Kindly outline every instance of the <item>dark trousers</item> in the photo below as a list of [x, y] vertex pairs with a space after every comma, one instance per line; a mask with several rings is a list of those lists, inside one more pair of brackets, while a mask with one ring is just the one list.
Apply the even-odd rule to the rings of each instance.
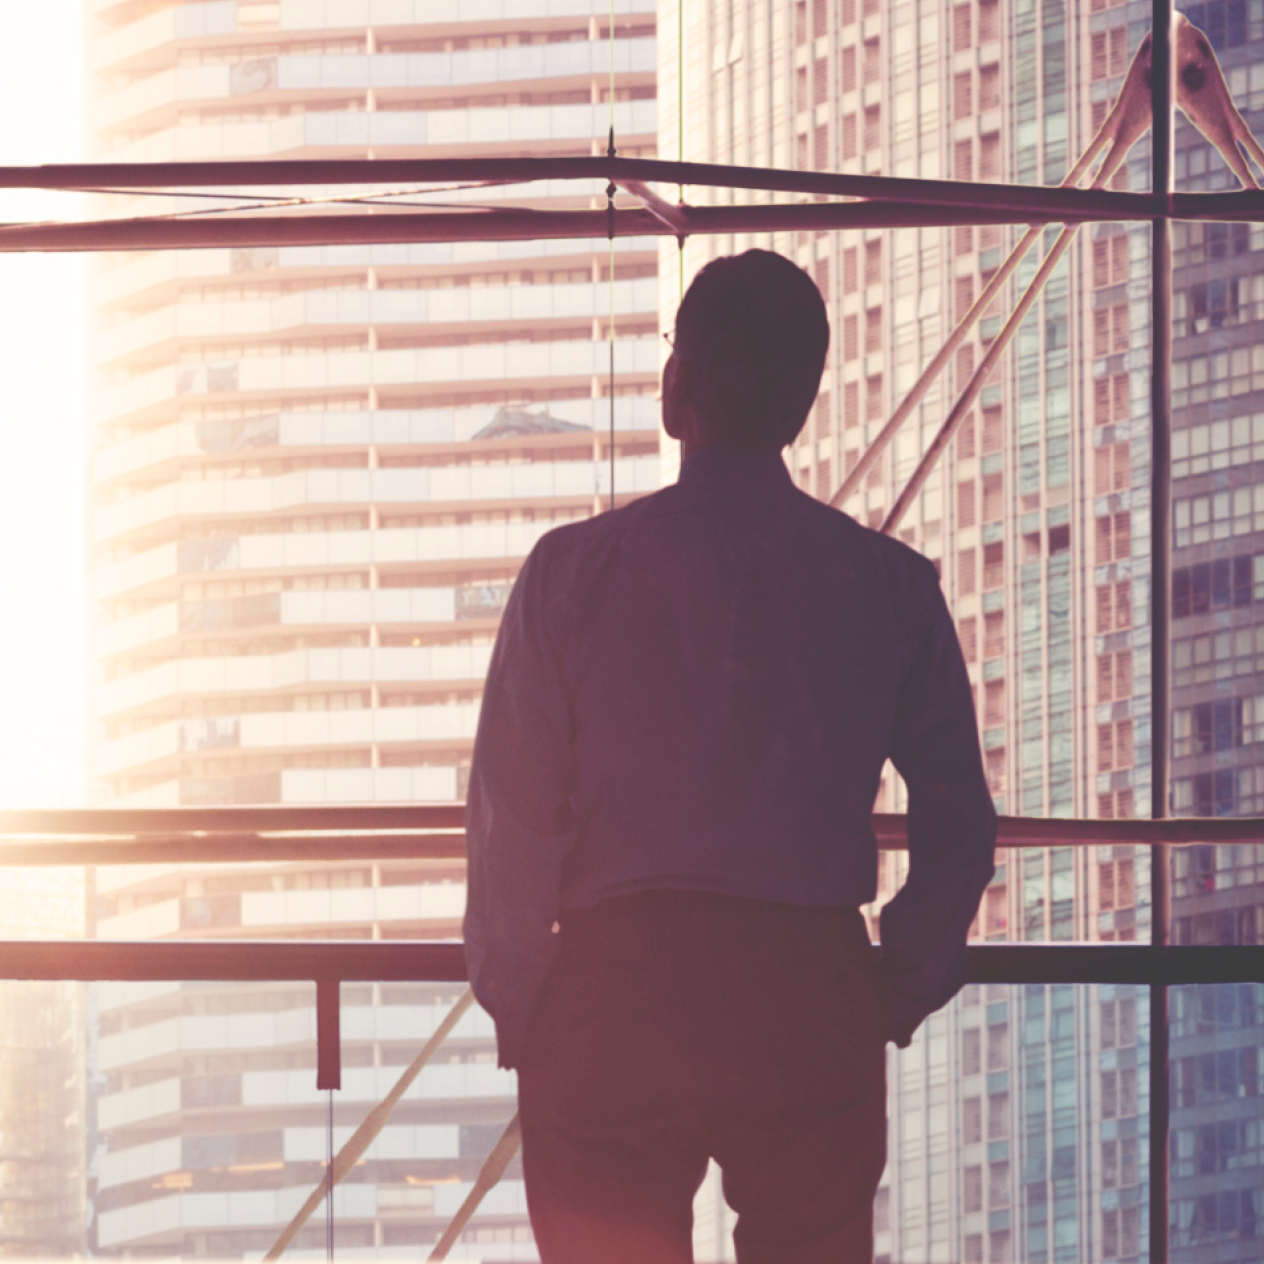
[[692, 1203], [711, 1157], [722, 1167], [724, 1196], [737, 1215], [735, 1242], [740, 1264], [869, 1264], [872, 1257], [872, 1200], [886, 1160], [885, 1061], [882, 1009], [863, 920], [856, 910], [813, 910], [699, 893], [652, 892], [611, 901], [563, 920], [560, 953], [532, 1022], [519, 1075], [524, 1174], [530, 1215], [543, 1264], [691, 1264]]

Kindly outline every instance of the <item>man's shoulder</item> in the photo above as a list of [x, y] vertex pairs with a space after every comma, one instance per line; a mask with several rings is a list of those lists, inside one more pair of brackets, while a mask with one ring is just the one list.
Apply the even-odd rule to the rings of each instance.
[[615, 509], [602, 511], [590, 517], [566, 523], [544, 532], [531, 552], [540, 562], [558, 564], [577, 561], [585, 556], [596, 553], [616, 542], [645, 517], [670, 507], [675, 487], [668, 486]]
[[880, 531], [863, 525], [845, 512], [802, 492], [796, 491], [807, 512], [811, 515], [815, 529], [829, 533], [841, 544], [847, 544], [868, 554], [889, 580], [898, 584], [911, 584], [919, 587], [928, 583], [938, 586], [938, 571], [932, 561], [905, 543]]

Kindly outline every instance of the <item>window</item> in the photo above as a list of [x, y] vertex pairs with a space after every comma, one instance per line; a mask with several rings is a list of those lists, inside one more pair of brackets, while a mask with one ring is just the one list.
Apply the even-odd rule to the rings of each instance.
[[1130, 391], [1130, 379], [1128, 373], [1119, 373], [1112, 375], [1096, 377], [1093, 384], [1094, 394], [1094, 423], [1099, 426], [1129, 419], [1131, 410]]
[[961, 1031], [961, 1075], [966, 1076], [978, 1074], [981, 1069], [981, 1037], [979, 1028], [968, 1028]]
[[984, 619], [984, 643], [983, 658], [989, 659], [1001, 656], [1004, 651], [1004, 611], [996, 611], [985, 614]]
[[1010, 1129], [1009, 1112], [1009, 1094], [1007, 1090], [988, 1094], [988, 1141], [1008, 1139]]
[[975, 526], [976, 521], [976, 505], [975, 482], [972, 478], [958, 484], [957, 493], [957, 525], [959, 529]]
[[1119, 1105], [1118, 1094], [1117, 1072], [1113, 1070], [1103, 1070], [1100, 1076], [1100, 1095], [1102, 1118], [1107, 1119], [1117, 1118]]
[[961, 1109], [962, 1145], [968, 1145], [980, 1143], [982, 1139], [982, 1103], [980, 1097], [970, 1097], [962, 1100]]
[[854, 315], [844, 316], [843, 327], [843, 357], [845, 361], [858, 359], [859, 354], [859, 344], [858, 317]]
[[1130, 558], [1132, 553], [1131, 530], [1131, 515], [1129, 511], [1122, 511], [1114, 514], [1106, 514], [1096, 519], [1095, 540], [1095, 563], [1099, 566]]
[[[1135, 902], [1134, 868], [1132, 859], [1124, 858], [1099, 863], [1098, 882], [1098, 892], [1099, 908], [1103, 910], [1132, 908]], [[1115, 1009], [1106, 1009], [1106, 1004], [1113, 1006], [1113, 1002], [1104, 1004], [1101, 1012], [1104, 1042], [1109, 1035], [1114, 1040], [1116, 1031]]]
[[979, 160], [979, 180], [984, 181], [995, 181], [1001, 178], [1001, 142], [998, 133], [990, 133], [980, 137]]
[[[987, 523], [1000, 521], [1004, 510], [1002, 473], [998, 472], [984, 476], [983, 484], [983, 521]], [[998, 551], [998, 563], [999, 559], [999, 551], [1003, 547], [999, 542], [985, 547], [985, 568], [987, 564], [987, 550], [994, 548]], [[985, 576], [985, 587], [989, 586]]]
[[972, 74], [970, 70], [954, 75], [952, 83], [953, 114], [956, 119], [968, 118], [973, 112], [973, 93]]
[[881, 148], [882, 139], [881, 124], [881, 105], [873, 105], [865, 108], [864, 113], [864, 149], [867, 151]]
[[958, 181], [970, 181], [974, 180], [973, 163], [973, 143], [969, 138], [953, 143], [953, 178]]
[[[883, 380], [881, 374], [873, 374], [866, 379], [866, 420], [879, 420], [883, 414]], [[874, 469], [880, 469], [879, 465]]]
[[865, 314], [865, 353], [869, 354], [881, 351], [882, 347], [883, 309], [878, 306], [867, 310]]
[[969, 412], [963, 420], [957, 432], [955, 439], [957, 457], [962, 460], [970, 459], [975, 456], [976, 440], [976, 431], [975, 416], [973, 412]]
[[952, 26], [953, 52], [960, 52], [970, 48], [972, 40], [971, 8], [969, 4], [960, 4], [954, 6], [952, 10]]
[[983, 408], [983, 432], [982, 449], [985, 456], [1000, 451], [1002, 446], [1002, 416], [1000, 407]]
[[978, 97], [978, 108], [980, 113], [1000, 106], [999, 64], [980, 68], [979, 74]]
[[971, 1166], [963, 1169], [962, 1176], [962, 1209], [965, 1214], [983, 1211], [983, 1187], [982, 1168], [978, 1166]]
[[[966, 662], [976, 661], [978, 648], [977, 641], [977, 622], [974, 616], [961, 619], [959, 630], [959, 635], [963, 656]], [[961, 556], [969, 559], [973, 572], [973, 552]], [[959, 562], [959, 585], [960, 587], [961, 566]]]
[[988, 1182], [988, 1205], [991, 1210], [1010, 1206], [1010, 1165], [1008, 1161], [997, 1161], [989, 1163]]
[[843, 291], [848, 294], [856, 292], [858, 285], [858, 252], [856, 247], [848, 247], [842, 253], [843, 283]]
[[1132, 697], [1132, 655], [1130, 650], [1123, 650], [1113, 654], [1099, 655], [1097, 659], [1097, 700], [1101, 702]]
[[1173, 576], [1172, 611], [1175, 618], [1250, 605], [1255, 600], [1264, 599], [1264, 555], [1246, 554], [1174, 569]]
[[1009, 1062], [1009, 1030], [1008, 1023], [994, 1023], [987, 1028], [987, 1068], [989, 1072], [1007, 1069]]
[[865, 41], [863, 47], [863, 77], [865, 85], [878, 82], [881, 78], [882, 64], [880, 39], [874, 38]]
[[864, 282], [867, 287], [881, 283], [882, 275], [882, 243], [881, 239], [865, 242], [865, 255]]
[[1229, 679], [1237, 675], [1252, 674], [1264, 670], [1264, 624], [1257, 627], [1241, 627], [1190, 638], [1181, 638], [1173, 641], [1173, 683], [1177, 686]]
[[[983, 589], [986, 591], [1001, 587], [1003, 583], [1004, 571], [1004, 547], [1003, 542], [997, 541], [984, 546], [983, 555]], [[985, 504], [988, 485], [988, 480], [985, 480]]]
[[1211, 542], [1264, 530], [1264, 483], [1177, 500], [1173, 505], [1174, 535], [1178, 547]]
[[985, 728], [993, 728], [1003, 724], [1005, 717], [1005, 684], [1004, 680], [987, 681], [984, 686], [984, 710], [983, 723]]
[[[1118, 1145], [1115, 1140], [1102, 1141], [1101, 1152], [1102, 1184], [1105, 1189], [1114, 1189], [1118, 1184]], [[1117, 1252], [1107, 1249], [1103, 1253], [1108, 1256], [1112, 1256]]]
[[846, 92], [855, 91], [857, 84], [856, 47], [852, 45], [844, 48], [841, 57], [842, 91]]
[[847, 113], [843, 115], [841, 124], [842, 156], [844, 161], [856, 158], [858, 154], [857, 139], [857, 122], [855, 113]]

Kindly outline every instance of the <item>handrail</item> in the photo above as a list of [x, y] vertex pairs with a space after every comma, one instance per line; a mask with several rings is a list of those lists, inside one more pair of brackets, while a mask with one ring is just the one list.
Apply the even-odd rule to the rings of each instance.
[[[68, 809], [0, 812], [0, 867], [138, 864], [228, 864], [312, 861], [464, 860], [463, 804], [425, 804], [352, 807], [271, 807], [183, 809]], [[1264, 842], [1264, 818], [1179, 818], [1162, 820], [1025, 818], [1004, 816], [999, 819], [998, 848], [1030, 848], [1165, 844], [1178, 846]], [[907, 849], [907, 819], [902, 814], [874, 814], [871, 824], [881, 850]]]
[[[466, 982], [464, 944], [459, 940], [321, 941], [229, 939], [126, 941], [90, 940], [0, 940], [0, 980], [84, 981], [355, 982]], [[1173, 946], [1158, 948], [1142, 943], [974, 943], [967, 948], [969, 980], [976, 983], [1165, 984], [1264, 983], [1264, 946]]]

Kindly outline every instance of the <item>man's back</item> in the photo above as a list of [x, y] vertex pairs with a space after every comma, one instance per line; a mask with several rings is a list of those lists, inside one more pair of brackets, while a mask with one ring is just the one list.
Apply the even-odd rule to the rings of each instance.
[[797, 904], [858, 905], [875, 896], [876, 864], [870, 817], [883, 764], [890, 751], [899, 685], [929, 632], [936, 577], [929, 563], [905, 547], [865, 529], [795, 489], [778, 454], [707, 449], [688, 457], [679, 483], [616, 513], [552, 532], [531, 563], [540, 568], [544, 620], [558, 657], [573, 724], [575, 845], [564, 867], [563, 910], [636, 890], [685, 887]]

